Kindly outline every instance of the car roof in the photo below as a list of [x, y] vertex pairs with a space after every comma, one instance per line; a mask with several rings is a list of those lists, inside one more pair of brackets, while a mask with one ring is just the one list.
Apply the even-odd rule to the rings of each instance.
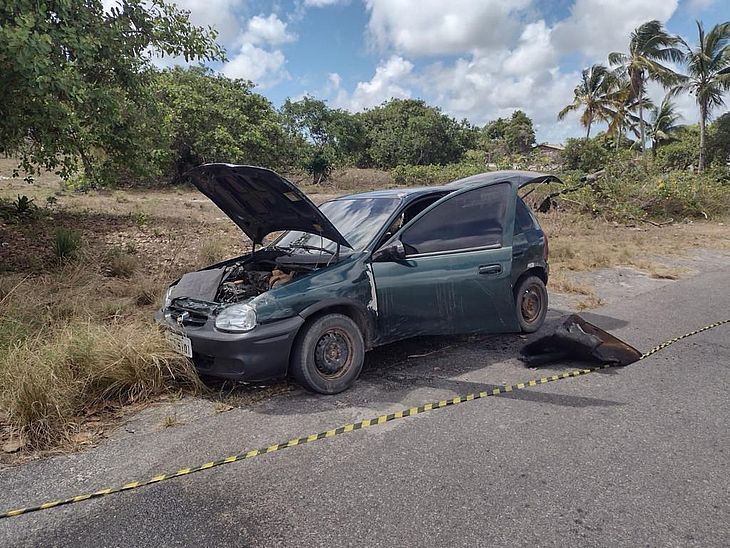
[[539, 182], [552, 180], [559, 181], [556, 176], [540, 172], [520, 170], [499, 170], [475, 175], [450, 182], [445, 185], [385, 189], [347, 195], [336, 198], [335, 200], [349, 199], [371, 199], [375, 198], [398, 199], [407, 199], [434, 194], [447, 194], [471, 185], [493, 182], [516, 182], [520, 187], [532, 181]]
[[516, 183], [521, 187], [533, 181], [537, 182], [550, 181], [550, 180], [559, 181], [557, 177], [551, 174], [540, 172], [521, 170], [500, 170], [474, 175], [451, 182], [446, 186], [453, 187], [462, 187], [477, 184], [492, 182], [512, 182]]
[[458, 189], [446, 186], [431, 186], [429, 187], [415, 187], [401, 188], [385, 189], [366, 192], [347, 195], [336, 198], [335, 200], [368, 199], [380, 198], [393, 199], [402, 199], [433, 194], [447, 194]]

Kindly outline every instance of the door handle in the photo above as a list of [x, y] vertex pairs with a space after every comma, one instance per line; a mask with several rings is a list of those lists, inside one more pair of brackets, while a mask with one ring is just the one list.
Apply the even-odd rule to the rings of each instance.
[[481, 276], [482, 275], [498, 274], [502, 272], [502, 266], [499, 264], [493, 264], [491, 265], [484, 265], [479, 267], [478, 272]]

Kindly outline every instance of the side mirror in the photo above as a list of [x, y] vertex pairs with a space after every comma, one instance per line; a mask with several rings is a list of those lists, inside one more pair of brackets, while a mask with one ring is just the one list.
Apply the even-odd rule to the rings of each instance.
[[381, 248], [375, 251], [372, 256], [372, 260], [376, 262], [387, 262], [403, 260], [406, 258], [405, 249], [401, 241], [397, 239], [395, 242], [387, 246]]

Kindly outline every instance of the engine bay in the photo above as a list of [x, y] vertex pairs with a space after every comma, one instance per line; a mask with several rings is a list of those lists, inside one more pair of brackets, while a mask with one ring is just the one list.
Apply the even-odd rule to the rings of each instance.
[[320, 268], [333, 261], [331, 257], [308, 253], [295, 255], [279, 250], [263, 250], [252, 255], [233, 262], [227, 267], [220, 284], [215, 301], [222, 303], [237, 303], [257, 296], [268, 291], [285, 285], [297, 278]]

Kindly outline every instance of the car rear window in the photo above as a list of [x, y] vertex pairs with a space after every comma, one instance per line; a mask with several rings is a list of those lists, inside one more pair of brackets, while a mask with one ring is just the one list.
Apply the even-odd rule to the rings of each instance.
[[510, 184], [498, 184], [480, 188], [454, 196], [427, 213], [404, 231], [401, 240], [409, 255], [450, 251], [501, 245], [506, 211], [511, 191]]
[[515, 222], [515, 233], [523, 232], [534, 229], [536, 228], [535, 221], [528, 207], [521, 198], [518, 198], [516, 203]]

